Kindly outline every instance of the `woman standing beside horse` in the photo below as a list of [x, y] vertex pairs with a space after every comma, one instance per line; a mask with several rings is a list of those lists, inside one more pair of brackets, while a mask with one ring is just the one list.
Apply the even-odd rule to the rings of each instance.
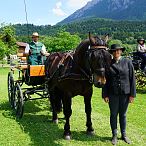
[[[111, 59], [111, 55], [109, 53], [106, 49], [107, 36], [103, 39], [98, 38], [100, 37], [91, 37], [89, 34], [89, 39], [82, 41], [77, 48], [76, 47], [75, 53], [68, 55], [60, 53], [56, 53], [49, 56], [46, 62], [46, 73], [48, 76], [49, 80], [48, 84], [50, 92], [50, 99], [53, 113], [52, 114], [53, 118], [51, 119], [56, 123], [58, 119], [57, 114], [59, 104], [62, 100], [63, 106], [63, 114], [64, 112], [66, 122], [64, 126], [64, 135], [65, 139], [70, 139], [71, 137], [70, 124], [70, 117], [72, 113], [71, 105], [72, 101], [72, 97], [79, 95], [84, 96], [85, 110], [86, 114], [86, 118], [87, 134], [92, 134], [94, 130], [92, 126], [91, 115], [91, 99], [93, 90], [92, 88], [93, 84], [97, 87], [101, 87], [106, 83], [105, 74], [109, 67]], [[59, 65], [62, 64], [61, 66]]]
[[107, 79], [107, 81], [103, 89], [103, 97], [106, 103], [109, 103], [110, 113], [110, 122], [112, 133], [112, 144], [115, 145], [116, 145], [117, 141], [117, 117], [119, 113], [119, 118], [121, 133], [122, 138], [126, 143], [130, 144], [131, 142], [127, 136], [126, 133], [126, 112], [128, 107], [129, 101], [131, 104], [134, 100], [135, 95], [136, 97], [136, 92], [135, 75], [133, 66], [131, 61], [121, 56], [123, 51], [126, 49], [124, 48], [118, 44], [112, 44], [111, 47], [110, 52], [113, 56], [112, 62], [110, 68]]

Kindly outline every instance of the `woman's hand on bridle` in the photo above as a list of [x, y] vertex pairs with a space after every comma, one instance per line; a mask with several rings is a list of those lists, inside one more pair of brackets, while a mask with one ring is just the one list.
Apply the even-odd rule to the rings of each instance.
[[105, 97], [104, 100], [106, 103], [109, 103], [109, 97]]
[[129, 103], [133, 103], [134, 102], [134, 98], [135, 97], [131, 96], [129, 98]]

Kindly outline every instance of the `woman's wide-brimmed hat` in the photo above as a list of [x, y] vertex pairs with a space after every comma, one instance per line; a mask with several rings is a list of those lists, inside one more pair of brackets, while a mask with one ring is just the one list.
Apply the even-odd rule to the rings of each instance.
[[111, 53], [116, 50], [121, 49], [123, 53], [125, 50], [125, 48], [118, 44], [112, 44], [110, 49], [109, 52]]
[[143, 38], [139, 38], [138, 37], [137, 42], [142, 41], [145, 43], [145, 39]]
[[35, 31], [32, 35], [32, 37], [39, 37], [39, 34], [36, 32]]

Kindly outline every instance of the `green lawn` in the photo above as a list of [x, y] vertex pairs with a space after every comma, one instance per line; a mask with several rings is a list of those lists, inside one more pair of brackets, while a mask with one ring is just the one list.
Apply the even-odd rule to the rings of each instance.
[[[9, 105], [7, 95], [7, 74], [9, 69], [0, 68], [0, 146], [82, 146], [80, 145], [87, 146], [108, 146], [112, 145], [110, 141], [111, 136], [111, 132], [109, 124], [109, 111], [108, 106], [101, 98], [101, 90], [94, 87], [94, 92], [92, 100], [92, 118], [93, 126], [95, 130], [95, 135], [91, 137], [86, 135], [85, 132], [86, 128], [85, 123], [85, 118], [84, 105], [83, 98], [79, 96], [74, 98], [73, 99], [73, 103], [72, 107], [73, 113], [71, 117], [71, 122], [72, 140], [66, 142], [63, 138], [63, 125], [64, 127], [63, 113], [59, 114], [59, 124], [57, 125], [51, 123], [51, 113], [49, 109], [49, 103], [47, 99], [26, 102], [24, 106], [24, 117], [20, 120], [16, 119], [14, 114]], [[134, 103], [130, 105], [128, 110], [127, 117], [127, 135], [131, 138], [132, 142], [131, 146], [146, 146], [146, 94], [142, 94], [138, 93]], [[124, 146], [126, 145], [123, 141], [119, 139], [118, 144], [120, 146]], [[120, 131], [118, 136], [120, 139]]]

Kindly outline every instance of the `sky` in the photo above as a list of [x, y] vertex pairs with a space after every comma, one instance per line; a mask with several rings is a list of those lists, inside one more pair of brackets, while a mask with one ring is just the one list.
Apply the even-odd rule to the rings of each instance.
[[26, 4], [28, 23], [30, 23], [36, 25], [54, 25], [67, 17], [73, 13], [78, 9], [82, 7], [88, 3], [86, 2], [92, 1], [90, 0], [4, 0], [0, 0], [0, 24], [2, 23], [7, 24], [11, 23], [12, 24], [16, 24], [18, 23], [23, 24], [27, 22], [26, 19], [25, 8], [24, 1], [26, 2]]

